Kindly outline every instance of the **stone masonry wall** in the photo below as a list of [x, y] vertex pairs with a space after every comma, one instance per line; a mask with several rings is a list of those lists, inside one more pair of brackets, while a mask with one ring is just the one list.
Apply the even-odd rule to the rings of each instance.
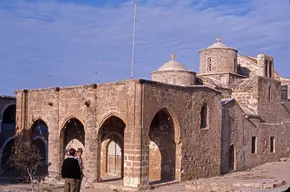
[[[258, 117], [251, 117], [245, 118], [245, 117], [243, 112], [235, 101], [233, 101], [224, 106], [223, 122], [222, 141], [222, 172], [224, 173], [228, 172], [229, 147], [233, 143], [236, 147], [236, 170], [240, 170], [248, 168], [252, 168], [261, 164], [268, 162], [276, 161], [283, 157], [289, 156], [290, 148], [289, 136], [290, 136], [289, 128], [290, 124], [289, 119], [290, 116], [288, 110], [290, 106], [289, 102], [285, 103], [287, 109], [280, 113], [284, 121], [273, 123], [269, 122], [265, 123]], [[256, 153], [252, 153], [252, 137], [256, 137], [257, 139]], [[274, 148], [274, 152], [270, 152], [270, 136], [275, 138]], [[275, 116], [277, 114], [271, 114]]]
[[254, 88], [258, 90], [258, 114], [261, 118], [264, 121], [268, 123], [279, 122], [283, 121], [282, 120], [280, 115], [281, 111], [281, 83], [278, 81], [273, 79], [262, 77], [258, 77], [258, 83], [256, 87]]
[[[85, 157], [84, 162], [86, 175], [92, 182], [100, 176], [100, 146], [98, 135], [99, 130], [103, 122], [112, 115], [119, 117], [126, 124], [125, 133], [125, 152], [124, 150], [125, 165], [128, 165], [128, 155], [135, 156], [134, 148], [138, 146], [131, 140], [141, 138], [141, 125], [133, 121], [140, 121], [140, 112], [141, 102], [139, 102], [140, 94], [137, 94], [138, 89], [135, 81], [122, 81], [124, 82], [111, 83], [99, 85], [88, 85], [72, 87], [42, 89], [23, 91], [16, 91], [17, 97], [17, 126], [22, 129], [28, 129], [36, 119], [40, 118], [49, 126], [49, 151], [48, 155], [50, 164], [49, 169], [49, 173], [51, 177], [55, 177], [59, 176], [60, 168], [63, 158], [63, 145], [60, 141], [60, 134], [66, 123], [72, 117], [76, 118], [84, 125], [85, 133], [85, 150], [84, 148]], [[125, 172], [124, 179], [127, 185], [139, 185], [140, 180], [129, 180], [133, 177], [127, 169], [131, 169], [134, 165], [130, 162], [128, 166], [125, 166]], [[132, 150], [128, 151], [129, 146]], [[136, 172], [137, 176], [141, 174]]]
[[[220, 151], [221, 123], [221, 110], [219, 101], [220, 99], [220, 93], [209, 88], [197, 86], [198, 87], [183, 87], [185, 88], [169, 85], [161, 85], [153, 82], [144, 85], [143, 125], [146, 132], [144, 136], [147, 144], [149, 143], [148, 138], [149, 127], [152, 120], [156, 113], [165, 107], [170, 113], [175, 122], [175, 131], [177, 154], [176, 165], [177, 163], [176, 180], [187, 180], [195, 178], [215, 176], [220, 174]], [[200, 113], [203, 102], [208, 103], [208, 127], [204, 129], [200, 129]], [[145, 144], [143, 155], [145, 159], [144, 163], [148, 166], [148, 148]]]
[[229, 172], [230, 168], [230, 157], [229, 159], [230, 153], [230, 146], [233, 145], [235, 150], [235, 152], [234, 169], [238, 171], [238, 170], [242, 170], [244, 168], [245, 158], [245, 154], [244, 149], [246, 144], [245, 141], [245, 131], [246, 131], [244, 127], [245, 120], [243, 111], [241, 109], [238, 104], [235, 100], [233, 100], [223, 106], [222, 129], [222, 135], [221, 139], [222, 144], [221, 155], [221, 173], [225, 173]]
[[[289, 130], [289, 123], [285, 124], [281, 124], [279, 123], [275, 124], [267, 123], [262, 123], [257, 126], [253, 126], [253, 120], [249, 119], [245, 125], [245, 129], [247, 130], [246, 135], [246, 146], [245, 150], [246, 154], [245, 163], [245, 168], [251, 168], [267, 162], [278, 161], [280, 158], [289, 156]], [[254, 135], [257, 139], [257, 153], [251, 153], [252, 147], [252, 138]], [[270, 151], [270, 137], [275, 137], [274, 151], [272, 154]]]
[[253, 104], [252, 100], [253, 102], [253, 97], [251, 93], [245, 92], [233, 92], [232, 95], [232, 97], [236, 99], [238, 101], [239, 101], [240, 104], [247, 106], [251, 106]]

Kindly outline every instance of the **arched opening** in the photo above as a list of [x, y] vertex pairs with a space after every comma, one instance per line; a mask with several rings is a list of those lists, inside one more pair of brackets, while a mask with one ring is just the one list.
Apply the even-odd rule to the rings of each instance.
[[236, 169], [236, 150], [234, 145], [233, 144], [230, 146], [229, 153], [229, 171], [235, 171]]
[[[70, 118], [65, 124], [61, 132], [60, 137], [60, 162], [62, 162], [64, 158], [66, 158], [68, 154], [68, 150], [71, 148], [77, 149], [80, 148], [84, 149], [85, 143], [85, 132], [83, 124], [76, 118]], [[83, 153], [83, 158], [84, 160], [85, 153]]]
[[122, 156], [121, 147], [113, 140], [112, 139], [108, 146], [108, 150], [107, 148], [108, 153], [107, 158], [108, 156], [107, 163], [107, 172], [108, 176], [114, 176], [121, 177], [122, 158]]
[[206, 103], [203, 103], [200, 113], [200, 128], [207, 128], [208, 124], [208, 108]]
[[170, 115], [167, 110], [163, 109], [156, 114], [152, 121], [150, 126], [149, 137], [150, 141], [149, 148], [149, 182], [154, 183], [172, 181], [177, 179], [176, 174], [177, 152], [175, 140], [175, 132], [173, 119]]
[[9, 165], [9, 161], [8, 163], [10, 157], [13, 152], [15, 144], [15, 140], [13, 136], [12, 138], [8, 139], [4, 144], [2, 148], [1, 161], [1, 169], [5, 171], [6, 173], [10, 171], [11, 170], [12, 170], [11, 166]]
[[47, 175], [48, 173], [48, 139], [49, 133], [47, 124], [42, 120], [41, 119], [37, 119], [32, 125], [30, 130], [31, 132], [31, 140], [32, 144], [36, 146], [39, 150], [41, 154], [41, 165], [39, 166], [36, 174], [39, 175]]
[[101, 143], [100, 155], [101, 157], [99, 166], [101, 180], [106, 181], [122, 179], [124, 174], [124, 132], [126, 125], [121, 119], [115, 116], [112, 116], [106, 119], [100, 128], [98, 138]]
[[212, 61], [211, 57], [208, 57], [207, 60], [207, 71], [210, 72], [211, 72], [212, 68]]
[[4, 111], [2, 115], [2, 120], [1, 127], [2, 131], [15, 131], [16, 123], [16, 105], [11, 105], [7, 107]]

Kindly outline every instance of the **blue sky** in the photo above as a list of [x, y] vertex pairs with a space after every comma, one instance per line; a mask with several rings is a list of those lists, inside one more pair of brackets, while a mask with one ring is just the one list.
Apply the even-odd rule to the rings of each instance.
[[[133, 0], [10, 0], [0, 0], [0, 28], [1, 32], [0, 41], [0, 77], [1, 85], [0, 94], [13, 95], [13, 90], [19, 89], [74, 85], [89, 83], [98, 83], [121, 80], [130, 78], [132, 33]], [[265, 53], [271, 55], [275, 58], [275, 70], [282, 75], [290, 77], [289, 65], [290, 57], [290, 4], [288, 0], [138, 0], [136, 38], [135, 77], [150, 79], [150, 72], [157, 69], [170, 58], [170, 54], [173, 50], [177, 55], [176, 60], [184, 64], [191, 70], [199, 72], [199, 50], [208, 46], [214, 42], [217, 36], [221, 36], [224, 43], [239, 50], [239, 54], [254, 56], [260, 53]]]

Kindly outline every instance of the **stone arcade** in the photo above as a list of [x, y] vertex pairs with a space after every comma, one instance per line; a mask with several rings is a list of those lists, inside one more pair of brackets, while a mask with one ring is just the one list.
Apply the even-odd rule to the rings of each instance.
[[220, 38], [216, 42], [207, 48], [200, 51], [200, 73], [196, 74], [175, 60], [175, 55], [156, 71], [151, 73], [152, 80], [136, 79], [110, 83], [16, 91], [16, 124], [17, 132], [25, 131], [24, 137], [28, 139], [40, 138], [41, 131], [35, 131], [36, 125], [41, 125], [48, 130], [46, 136], [41, 135], [48, 147], [43, 147], [47, 154], [48, 177], [57, 179], [60, 175], [61, 164], [69, 147], [84, 147], [84, 160], [86, 180], [87, 184], [97, 183], [112, 178], [119, 178], [125, 187], [139, 188], [161, 182], [190, 180], [196, 178], [216, 176], [233, 170], [241, 170], [253, 167], [266, 162], [275, 161], [284, 156], [289, 156], [290, 142], [290, 104], [288, 100], [288, 84], [290, 80], [282, 77], [274, 71], [274, 61], [272, 57], [263, 54], [253, 57], [238, 55], [238, 51], [223, 44]]

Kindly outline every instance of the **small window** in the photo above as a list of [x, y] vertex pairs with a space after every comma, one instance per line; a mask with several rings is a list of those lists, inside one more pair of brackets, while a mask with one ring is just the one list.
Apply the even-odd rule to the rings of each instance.
[[288, 85], [281, 85], [281, 98], [283, 99], [287, 99], [288, 97]]
[[272, 99], [271, 90], [271, 86], [269, 86], [268, 91], [268, 101], [270, 102]]
[[265, 77], [268, 77], [268, 63], [269, 62], [265, 61], [264, 69], [264, 73]]
[[207, 60], [207, 70], [209, 73], [212, 69], [212, 65], [211, 61], [212, 63], [211, 57], [208, 57]]
[[200, 114], [200, 119], [201, 117], [200, 122], [200, 128], [205, 128], [207, 127], [208, 115], [208, 110], [207, 105], [205, 102], [202, 106]]
[[251, 149], [251, 153], [257, 153], [257, 139], [254, 135], [252, 138]]
[[272, 78], [272, 63], [273, 62], [269, 61], [269, 78]]
[[238, 72], [238, 68], [237, 59], [234, 59], [234, 65], [235, 69], [234, 69], [236, 73]]
[[275, 137], [270, 137], [270, 153], [275, 153]]

